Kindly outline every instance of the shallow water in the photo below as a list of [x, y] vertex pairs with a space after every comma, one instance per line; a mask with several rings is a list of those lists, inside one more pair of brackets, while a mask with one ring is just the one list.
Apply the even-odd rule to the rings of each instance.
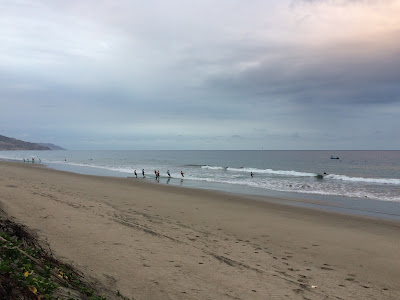
[[[168, 184], [238, 193], [273, 196], [294, 199], [289, 204], [327, 209], [343, 212], [392, 219], [400, 219], [400, 151], [1, 151], [0, 158], [20, 161], [35, 158], [36, 164], [40, 159], [42, 164], [56, 169], [85, 174], [104, 176], [131, 177], [135, 169], [141, 178], [141, 170], [145, 169], [146, 179], [156, 181], [154, 170], [159, 170], [161, 175], [157, 182], [161, 184]], [[167, 169], [172, 175], [168, 179]], [[331, 159], [332, 155], [340, 159]], [[184, 178], [179, 174], [184, 171]]]

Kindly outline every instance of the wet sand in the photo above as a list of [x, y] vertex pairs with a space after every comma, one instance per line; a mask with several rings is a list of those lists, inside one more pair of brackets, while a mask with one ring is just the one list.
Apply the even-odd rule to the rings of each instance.
[[170, 186], [152, 183], [142, 179], [99, 177], [62, 172], [31, 164], [0, 162], [0, 204], [13, 220], [25, 225], [36, 233], [43, 242], [47, 243], [56, 257], [72, 265], [90, 279], [97, 282], [100, 290], [115, 299], [117, 290], [125, 297], [139, 299], [400, 299], [400, 222], [373, 219], [278, 204], [279, 200], [266, 197], [247, 196]]

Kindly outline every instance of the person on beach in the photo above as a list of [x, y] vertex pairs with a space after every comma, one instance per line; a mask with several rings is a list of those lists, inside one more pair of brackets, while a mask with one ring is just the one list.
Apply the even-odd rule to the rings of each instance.
[[181, 171], [181, 176], [184, 177], [184, 174], [182, 170]]
[[134, 170], [134, 174], [136, 177], [137, 179], [137, 172], [138, 171]]
[[32, 163], [34, 163], [34, 158], [32, 158]]
[[142, 170], [142, 175], [144, 179], [145, 177], [145, 172], [143, 168]]
[[160, 171], [158, 169], [157, 173], [157, 177], [160, 178]]
[[167, 170], [167, 174], [170, 178], [171, 177], [170, 172], [171, 171]]
[[156, 169], [154, 170], [155, 176], [156, 180], [158, 178], [157, 174], [157, 170]]

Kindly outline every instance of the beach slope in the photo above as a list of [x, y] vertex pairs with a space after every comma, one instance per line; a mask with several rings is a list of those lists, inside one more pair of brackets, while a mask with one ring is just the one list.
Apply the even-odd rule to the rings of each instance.
[[239, 195], [175, 187], [148, 182], [142, 179], [98, 177], [61, 172], [30, 164], [0, 162], [0, 204], [10, 217], [34, 231], [43, 242], [47, 243], [56, 257], [72, 265], [88, 278], [99, 283], [99, 288], [109, 295], [115, 295], [118, 290], [124, 297], [139, 299], [400, 299], [400, 223], [345, 215], [276, 204], [277, 199]]

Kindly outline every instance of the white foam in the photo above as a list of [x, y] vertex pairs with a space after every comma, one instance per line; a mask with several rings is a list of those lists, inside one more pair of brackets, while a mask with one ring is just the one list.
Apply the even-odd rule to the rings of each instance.
[[389, 195], [385, 193], [376, 192], [372, 192], [364, 188], [359, 187], [352, 189], [344, 185], [331, 184], [322, 186], [320, 183], [316, 183], [308, 182], [310, 183], [293, 182], [289, 180], [254, 179], [250, 180], [246, 180], [238, 178], [234, 179], [234, 178], [229, 179], [225, 178], [211, 178], [189, 177], [185, 179], [225, 184], [247, 186], [281, 192], [291, 192], [304, 194], [308, 194], [332, 196], [341, 196], [355, 198], [365, 199], [365, 198], [385, 201], [400, 202], [400, 195]]
[[119, 167], [111, 166], [107, 166], [95, 165], [88, 163], [82, 163], [59, 161], [55, 161], [51, 163], [62, 164], [64, 164], [79, 167], [89, 168], [106, 170], [111, 171], [113, 171], [123, 173], [133, 173], [134, 169], [131, 167], [117, 166]]
[[385, 184], [400, 185], [400, 179], [390, 178], [370, 178], [356, 177], [352, 177], [344, 175], [339, 175], [331, 174], [324, 177], [326, 178], [333, 179], [337, 180], [355, 182], [374, 183], [381, 184]]
[[[225, 169], [228, 171], [233, 172], [248, 173], [252, 172], [255, 174], [268, 174], [281, 176], [296, 177], [313, 177], [317, 176], [317, 173], [301, 172], [296, 171], [292, 170], [277, 170], [269, 169], [247, 168], [234, 168], [230, 167], [226, 168], [217, 166], [202, 166], [203, 169], [218, 170]], [[323, 177], [326, 179], [331, 179], [344, 181], [355, 182], [373, 183], [380, 184], [385, 184], [400, 185], [400, 179], [394, 178], [375, 178], [353, 177], [344, 175], [330, 174]]]
[[270, 174], [286, 176], [303, 177], [314, 177], [317, 175], [316, 173], [300, 172], [292, 170], [286, 171], [288, 170], [277, 170], [267, 169], [247, 168], [232, 168], [228, 167], [227, 170], [229, 171], [250, 173], [250, 172], [262, 174]]
[[205, 165], [207, 166], [201, 166], [202, 169], [218, 170], [221, 170], [226, 169], [226, 168], [218, 166], [211, 166]]

